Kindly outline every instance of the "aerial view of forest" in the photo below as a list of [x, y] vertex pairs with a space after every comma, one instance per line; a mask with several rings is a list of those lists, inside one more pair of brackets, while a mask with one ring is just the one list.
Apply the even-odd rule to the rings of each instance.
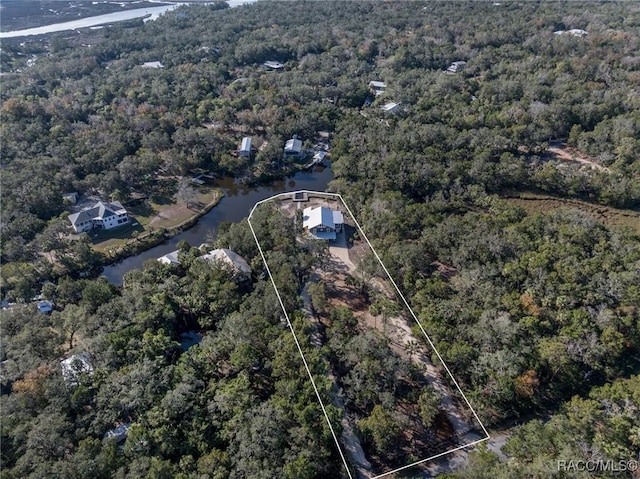
[[[2, 38], [0, 48], [0, 476], [8, 478], [285, 478], [296, 479], [397, 477], [490, 478], [636, 478], [640, 449], [640, 4], [631, 2], [401, 1], [265, 1], [230, 8], [225, 2], [184, 4], [151, 21], [141, 18], [37, 36]], [[111, 13], [116, 5], [95, 2], [8, 2], [0, 7], [3, 31], [66, 21], [69, 16]], [[344, 204], [318, 196], [248, 212], [256, 201], [307, 185], [341, 195]], [[307, 207], [337, 211], [327, 224], [322, 212], [318, 238], [311, 237]], [[435, 461], [419, 461], [458, 448]]]

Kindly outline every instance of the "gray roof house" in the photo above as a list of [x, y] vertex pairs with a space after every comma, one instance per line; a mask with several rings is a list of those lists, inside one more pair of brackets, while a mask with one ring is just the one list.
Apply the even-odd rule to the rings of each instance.
[[318, 239], [331, 240], [336, 240], [336, 233], [341, 231], [344, 220], [343, 214], [339, 211], [332, 210], [322, 206], [317, 208], [308, 207], [303, 210], [303, 228], [309, 232], [313, 236]]
[[249, 265], [240, 255], [229, 249], [215, 249], [200, 257], [200, 259], [212, 265], [220, 265], [224, 267], [229, 268], [234, 275], [239, 278], [249, 278], [251, 274], [251, 269]]
[[171, 264], [175, 265], [175, 264], [179, 265], [180, 263], [179, 259], [178, 258], [179, 250], [176, 250], [158, 258], [158, 261], [164, 264]]
[[110, 203], [99, 201], [91, 207], [86, 208], [79, 212], [69, 215], [69, 220], [77, 233], [88, 231], [94, 228], [98, 228], [109, 229], [127, 224], [129, 221], [128, 213], [121, 203], [116, 201]]
[[252, 145], [252, 141], [251, 137], [245, 137], [242, 141], [240, 149], [238, 151], [238, 155], [242, 157], [246, 157], [250, 158], [251, 154]]
[[284, 153], [285, 157], [300, 157], [302, 153], [302, 141], [295, 137], [286, 142], [284, 149]]

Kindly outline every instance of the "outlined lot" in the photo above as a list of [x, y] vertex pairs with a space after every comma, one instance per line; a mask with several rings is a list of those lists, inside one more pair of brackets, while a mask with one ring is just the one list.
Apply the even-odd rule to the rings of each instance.
[[[256, 204], [249, 215], [249, 225], [323, 412], [349, 477], [375, 479], [422, 465], [429, 461], [487, 440], [490, 436], [378, 255], [340, 195], [320, 192], [303, 191], [276, 195]], [[344, 226], [326, 248], [311, 248], [320, 257], [301, 285], [301, 303], [299, 307], [311, 326], [310, 333], [294, 328], [291, 318], [293, 311], [286, 308], [269, 260], [271, 251], [263, 249], [259, 232], [252, 223], [255, 212], [266, 208], [295, 222], [302, 249], [310, 241], [301, 229], [302, 209], [322, 207], [343, 213]], [[331, 366], [328, 375], [333, 385], [329, 402], [344, 413], [339, 424], [330, 420], [323, 400], [304, 354], [305, 347], [314, 347], [324, 351]], [[319, 309], [309, 293], [322, 288], [323, 307]], [[388, 424], [389, 435], [381, 438], [382, 425]], [[379, 381], [373, 389], [366, 380], [374, 377]], [[345, 320], [337, 320], [334, 311], [342, 311]], [[332, 348], [343, 353], [334, 354]]]

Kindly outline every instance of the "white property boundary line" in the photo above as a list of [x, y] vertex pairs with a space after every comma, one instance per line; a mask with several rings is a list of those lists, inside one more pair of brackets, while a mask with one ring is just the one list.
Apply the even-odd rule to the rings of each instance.
[[376, 476], [370, 479], [377, 479], [412, 467], [480, 443], [490, 439], [490, 435], [473, 408], [430, 338], [419, 321], [413, 310], [400, 290], [351, 211], [340, 194], [314, 191], [310, 190], [299, 190], [294, 192], [288, 192], [275, 195], [260, 201], [255, 204], [248, 216], [248, 223], [276, 293], [279, 302], [287, 320], [288, 325], [291, 331], [316, 395], [328, 424], [342, 460], [350, 479], [353, 479], [349, 467], [339, 443], [312, 375], [286, 310], [258, 239], [251, 223], [251, 217], [258, 206], [280, 197], [289, 197], [293, 199], [296, 193], [303, 193], [335, 198], [339, 198], [353, 220], [362, 236], [366, 241], [408, 310], [445, 369], [485, 434], [485, 437], [467, 444], [429, 457]]

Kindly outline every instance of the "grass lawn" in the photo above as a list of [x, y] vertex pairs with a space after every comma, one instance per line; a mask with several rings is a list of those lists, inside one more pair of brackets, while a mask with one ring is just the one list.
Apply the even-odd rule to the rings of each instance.
[[554, 209], [563, 208], [574, 208], [584, 212], [596, 220], [602, 223], [609, 228], [624, 227], [630, 227], [636, 234], [640, 234], [640, 212], [632, 210], [623, 210], [572, 199], [566, 199], [526, 192], [521, 192], [518, 197], [514, 197], [506, 198], [507, 201], [521, 207], [529, 214], [539, 212], [548, 212]]
[[[136, 236], [152, 230], [170, 229], [179, 225], [199, 214], [202, 210], [187, 207], [187, 205], [181, 202], [156, 203], [152, 201], [127, 208], [132, 221], [126, 226], [99, 232], [93, 239], [94, 250], [104, 253], [114, 249], [119, 249]], [[196, 189], [194, 203], [199, 203], [203, 209], [208, 205], [218, 203], [223, 196], [221, 190], [205, 185]]]

